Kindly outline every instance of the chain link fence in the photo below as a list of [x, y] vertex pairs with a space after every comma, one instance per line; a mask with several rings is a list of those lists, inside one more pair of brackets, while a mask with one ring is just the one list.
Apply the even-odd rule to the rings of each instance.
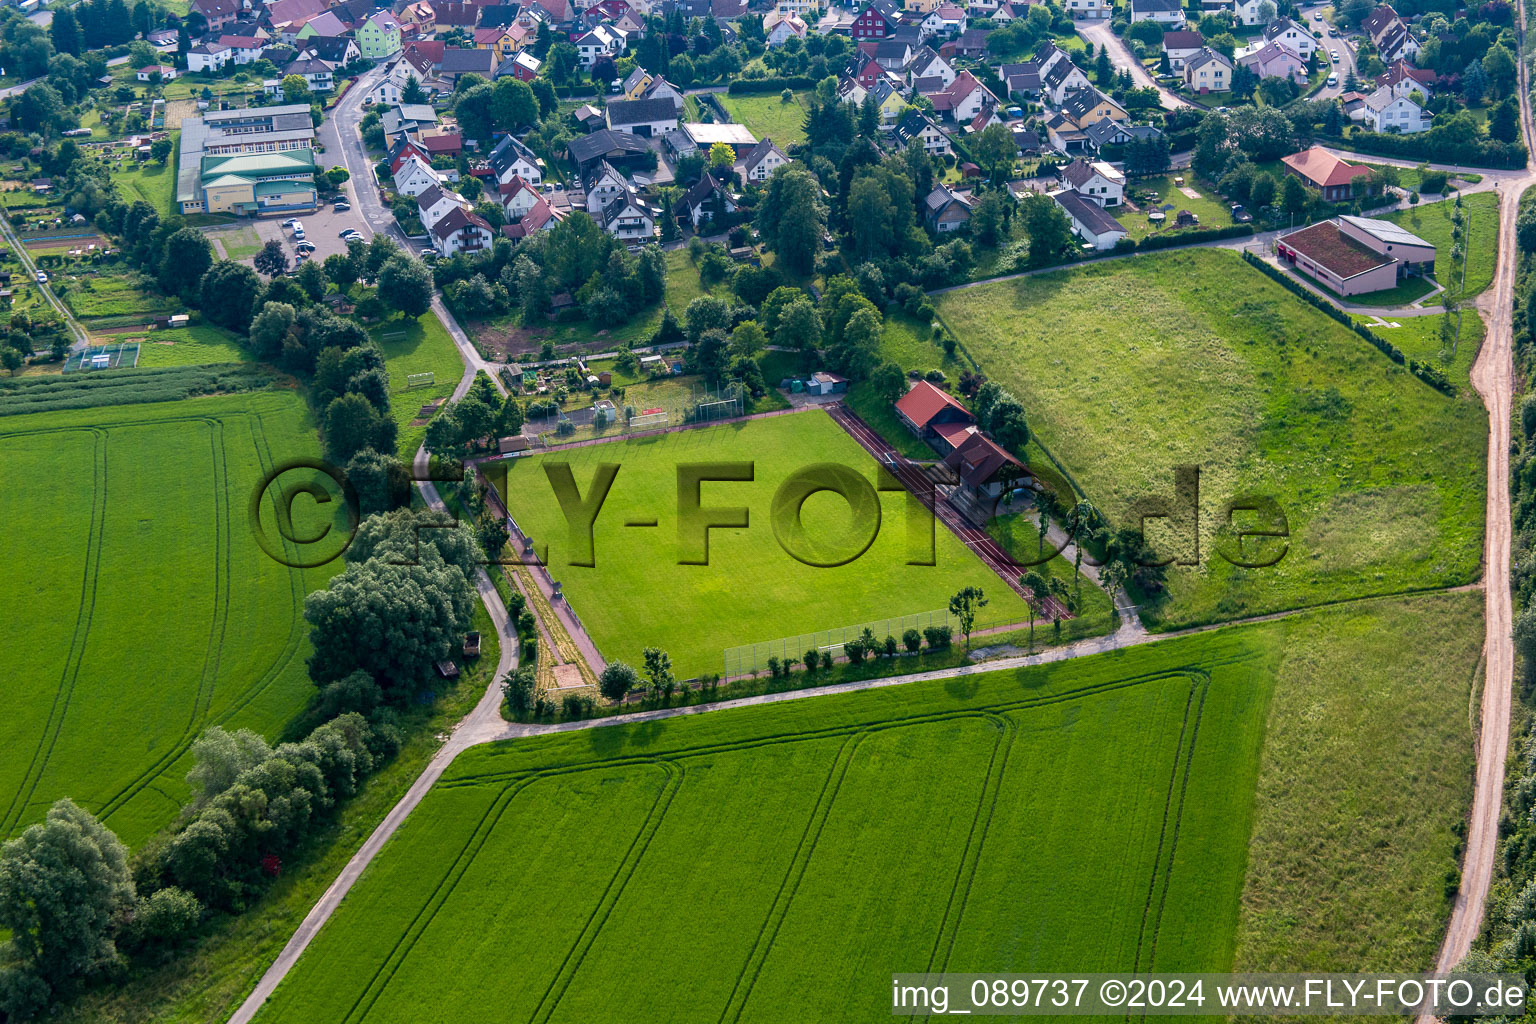
[[723, 678], [731, 678], [767, 670], [769, 658], [802, 660], [808, 650], [814, 648], [835, 658], [843, 656], [843, 644], [860, 637], [867, 628], [881, 642], [888, 635], [900, 639], [906, 630], [915, 629], [921, 632], [929, 627], [943, 627], [954, 631], [956, 625], [947, 610], [940, 609], [779, 638], [725, 649], [723, 653]]

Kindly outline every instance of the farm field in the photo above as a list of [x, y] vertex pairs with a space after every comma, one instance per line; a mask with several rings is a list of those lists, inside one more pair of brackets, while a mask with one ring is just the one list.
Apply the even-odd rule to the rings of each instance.
[[[285, 568], [260, 550], [247, 519], [247, 500], [269, 466], [294, 457], [317, 455], [313, 426], [299, 397], [283, 393], [265, 393], [158, 404], [16, 416], [0, 422], [0, 458], [12, 472], [0, 509], [12, 524], [15, 557], [21, 560], [0, 603], [12, 626], [8, 712], [0, 729], [0, 836], [35, 821], [57, 797], [70, 796], [98, 815], [127, 842], [135, 845], [175, 816], [186, 793], [187, 747], [209, 724], [249, 727], [274, 737], [311, 696], [301, 602], [330, 575], [327, 568], [304, 571]], [[314, 505], [295, 504], [298, 534], [313, 527]]]
[[[251, 353], [237, 342], [230, 333], [211, 325], [199, 324], [184, 328], [151, 331], [142, 338], [138, 366], [172, 366], [246, 362], [254, 361]], [[131, 337], [130, 333], [118, 337]]]
[[[368, 331], [384, 352], [390, 384], [392, 411], [399, 428], [397, 450], [399, 457], [409, 463], [424, 440], [427, 426], [411, 426], [423, 406], [434, 400], [449, 398], [463, 375], [463, 365], [454, 342], [436, 315], [430, 311], [416, 321], [394, 318]], [[431, 386], [406, 390], [409, 374], [434, 372], [436, 382]]]
[[779, 93], [747, 96], [731, 96], [723, 93], [719, 99], [733, 119], [749, 128], [758, 139], [770, 138], [782, 149], [805, 140], [804, 121], [806, 114], [805, 102], [806, 92], [795, 92], [792, 102], [784, 103]]
[[[1374, 707], [1384, 732], [1429, 712], [1450, 723], [1460, 748], [1436, 778], [1465, 773], [1465, 701], [1477, 640], [1438, 631], [1425, 646], [1425, 671], [1448, 680], [1371, 679], [1373, 686], [1415, 692], [1410, 706], [1355, 696], [1347, 659], [1373, 644], [1403, 643], [1448, 608], [1443, 598], [1426, 598], [1303, 616], [1059, 664], [762, 707], [525, 739], [478, 748], [460, 757], [361, 880], [257, 1018], [263, 1024], [316, 1020], [418, 1021], [425, 1007], [453, 1021], [730, 1019], [775, 1021], [887, 1019], [891, 965], [918, 970], [1229, 970], [1252, 935], [1239, 914], [1245, 893], [1254, 895], [1251, 844], [1276, 834], [1256, 813], [1253, 792], [1291, 780], [1304, 784], [1321, 822], [1278, 892], [1306, 922], [1332, 898], [1318, 883], [1355, 869], [1359, 838], [1339, 834], [1333, 822], [1369, 810], [1368, 798], [1391, 787], [1442, 801], [1431, 812], [1382, 822], [1448, 862], [1454, 839], [1444, 822], [1465, 810], [1465, 795], [1403, 778], [1426, 755], [1412, 735], [1376, 748], [1358, 743], [1348, 787], [1324, 765], [1271, 757], [1264, 740], [1314, 718], [1317, 700]], [[1357, 880], [1361, 901], [1416, 888], [1441, 900], [1427, 920], [1444, 922], [1439, 866], [1385, 850]], [[614, 960], [641, 947], [669, 950], [642, 972], [612, 971]], [[1372, 914], [1355, 925], [1361, 940], [1394, 938], [1401, 925]], [[537, 900], [505, 898], [508, 874], [539, 879]], [[1285, 654], [1295, 635], [1312, 638], [1303, 658]], [[1454, 664], [1433, 665], [1433, 650], [1455, 654]], [[1306, 827], [1292, 804], [1287, 825]]]
[[[906, 496], [892, 492], [882, 494], [879, 533], [861, 557], [834, 568], [815, 568], [790, 557], [776, 541], [770, 513], [774, 493], [791, 473], [819, 463], [841, 463], [873, 484], [877, 464], [823, 412], [807, 412], [559, 451], [507, 463], [506, 477], [497, 483], [516, 522], [526, 535], [549, 545], [548, 565], [605, 658], [640, 664], [643, 647], [656, 646], [668, 651], [680, 680], [720, 670], [724, 648], [946, 607], [950, 595], [967, 585], [980, 585], [991, 599], [983, 617], [999, 622], [1025, 620], [1024, 602], [943, 527], [935, 525], [935, 566], [907, 565]], [[747, 506], [749, 527], [709, 530], [708, 565], [680, 565], [677, 467], [682, 464], [744, 462], [756, 465], [753, 481], [702, 484], [702, 506]], [[587, 494], [597, 465], [617, 462], [621, 467], [594, 527], [594, 568], [574, 566], [566, 521], [544, 470], [545, 463], [567, 464], [580, 491]], [[831, 560], [851, 552], [848, 504], [834, 494], [814, 494], [802, 507], [806, 534]], [[655, 519], [655, 529], [626, 528], [629, 519]]]
[[[1359, 338], [1222, 250], [1158, 254], [951, 292], [938, 297], [940, 314], [984, 370], [1022, 400], [1037, 438], [1065, 465], [1082, 491], [1116, 523], [1125, 523], [1135, 498], [1174, 494], [1174, 466], [1200, 466], [1199, 565], [1170, 565], [1167, 592], [1142, 602], [1144, 621], [1157, 628], [1197, 624], [1352, 597], [1469, 582], [1477, 577], [1481, 550], [1486, 434], [1485, 414], [1471, 393], [1446, 398], [1413, 378]], [[1271, 568], [1241, 569], [1214, 554], [1224, 537], [1226, 503], [1254, 494], [1277, 501], [1289, 525], [1286, 555]], [[1191, 561], [1195, 555], [1190, 529], [1174, 537], [1154, 521], [1149, 534], [1164, 553]]]
[[1498, 194], [1490, 191], [1470, 194], [1462, 197], [1464, 221], [1468, 229], [1463, 241], [1466, 254], [1465, 287], [1461, 286], [1459, 267], [1456, 280], [1450, 280], [1451, 257], [1454, 199], [1425, 203], [1388, 214], [1385, 218], [1415, 233], [1436, 247], [1436, 280], [1446, 288], [1446, 294], [1459, 300], [1470, 299], [1485, 290], [1492, 282], [1497, 250], [1498, 210]]

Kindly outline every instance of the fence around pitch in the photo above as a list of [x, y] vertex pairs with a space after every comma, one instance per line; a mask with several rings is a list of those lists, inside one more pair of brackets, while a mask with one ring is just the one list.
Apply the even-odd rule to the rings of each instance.
[[900, 639], [906, 630], [915, 629], [920, 632], [929, 627], [936, 626], [954, 629], [955, 624], [947, 610], [940, 609], [840, 627], [729, 648], [723, 651], [723, 678], [731, 678], [767, 670], [769, 657], [801, 660], [812, 647], [835, 658], [843, 656], [843, 644], [860, 636], [867, 627], [880, 642], [888, 635]]

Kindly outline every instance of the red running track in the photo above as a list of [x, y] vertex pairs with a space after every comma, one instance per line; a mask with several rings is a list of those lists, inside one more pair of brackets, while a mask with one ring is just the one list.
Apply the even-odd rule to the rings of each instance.
[[[971, 525], [947, 502], [938, 500], [936, 488], [918, 468], [901, 454], [892, 450], [868, 424], [841, 404], [826, 407], [832, 418], [863, 447], [873, 455], [953, 533], [1013, 590], [1031, 604], [1036, 603], [1019, 582], [1019, 577], [1027, 568], [1016, 563], [988, 533]], [[1037, 611], [1047, 619], [1074, 617], [1056, 596], [1046, 596]]]

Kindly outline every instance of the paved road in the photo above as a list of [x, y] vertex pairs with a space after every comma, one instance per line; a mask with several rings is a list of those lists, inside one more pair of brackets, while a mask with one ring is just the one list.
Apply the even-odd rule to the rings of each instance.
[[[1477, 300], [1488, 326], [1487, 339], [1472, 372], [1472, 381], [1490, 414], [1485, 527], [1485, 675], [1474, 792], [1460, 887], [1436, 966], [1440, 972], [1448, 972], [1465, 956], [1481, 929], [1498, 846], [1504, 770], [1509, 738], [1513, 675], [1512, 602], [1510, 590], [1511, 509], [1509, 495], [1510, 416], [1514, 389], [1512, 311], [1518, 259], [1514, 231], [1521, 193], [1536, 180], [1529, 168], [1501, 185], [1499, 256], [1494, 286]], [[1536, 139], [1536, 126], [1533, 122], [1526, 61], [1519, 63], [1522, 128], [1528, 149]], [[1524, 0], [1518, 6], [1522, 43], [1526, 22]]]
[[1156, 89], [1164, 109], [1170, 110], [1191, 106], [1189, 102], [1157, 82], [1150, 72], [1137, 60], [1122, 38], [1112, 32], [1107, 21], [1081, 21], [1076, 26], [1077, 33], [1097, 48], [1106, 48], [1116, 68], [1129, 70], [1135, 84], [1139, 87]]
[[[372, 166], [357, 126], [362, 117], [363, 100], [367, 92], [385, 72], [380, 66], [360, 77], [327, 118], [320, 131], [327, 150], [325, 159], [346, 167], [350, 177], [346, 187], [362, 233], [370, 238], [377, 233], [387, 234], [401, 244], [408, 254], [420, 259], [417, 245], [404, 236], [374, 183]], [[466, 393], [477, 371], [486, 372], [503, 395], [507, 391], [497, 374], [498, 364], [485, 360], [441, 300], [440, 294], [434, 293], [432, 308], [454, 341], [466, 366], [466, 371], [453, 395], [455, 401]]]
[[8, 221], [0, 216], [0, 234], [20, 262], [31, 283], [38, 288], [48, 303], [61, 318], [74, 339], [75, 345], [83, 347], [89, 345], [89, 336], [67, 307], [54, 293], [51, 284], [39, 284], [36, 280], [38, 268], [31, 255], [14, 232]]

